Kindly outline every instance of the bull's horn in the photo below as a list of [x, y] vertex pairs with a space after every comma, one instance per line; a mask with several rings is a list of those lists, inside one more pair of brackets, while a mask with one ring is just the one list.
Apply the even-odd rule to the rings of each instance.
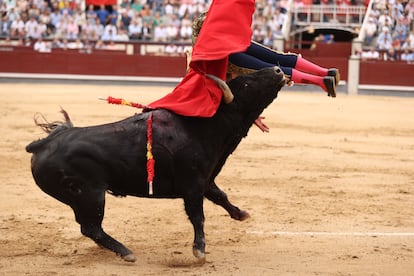
[[234, 96], [231, 91], [231, 90], [225, 81], [215, 76], [210, 74], [207, 74], [205, 75], [213, 80], [214, 80], [221, 89], [223, 93], [223, 99], [226, 104], [228, 104], [232, 102], [234, 98]]

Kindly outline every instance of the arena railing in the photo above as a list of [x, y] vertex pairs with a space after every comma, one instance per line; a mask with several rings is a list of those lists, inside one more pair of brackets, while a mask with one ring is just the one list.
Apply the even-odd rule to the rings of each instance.
[[366, 6], [348, 6], [326, 5], [306, 5], [304, 6], [299, 6], [293, 7], [293, 25], [300, 26], [304, 26], [315, 25], [319, 26], [321, 25], [329, 27], [344, 26], [352, 27], [357, 28], [361, 27], [366, 11]]

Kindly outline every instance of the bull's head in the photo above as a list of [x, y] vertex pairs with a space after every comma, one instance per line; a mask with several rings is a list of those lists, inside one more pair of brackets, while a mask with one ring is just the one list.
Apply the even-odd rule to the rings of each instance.
[[287, 82], [287, 79], [282, 70], [278, 67], [271, 68], [266, 68], [249, 74], [241, 75], [229, 81], [228, 85], [233, 93], [239, 109], [243, 110], [244, 114], [251, 113], [261, 112], [258, 115], [276, 98], [278, 93]]
[[[256, 86], [257, 89], [261, 90], [265, 87], [270, 87], [266, 85], [269, 81], [273, 83], [273, 87], [278, 91], [289, 81], [279, 67], [275, 67], [273, 68], [269, 68], [259, 71], [260, 73], [256, 72], [250, 74], [252, 78], [259, 78], [255, 80], [263, 79], [259, 81], [262, 85]], [[210, 74], [206, 74], [206, 76], [215, 81], [221, 89], [223, 93], [223, 101], [227, 104], [232, 103], [234, 96], [230, 88], [226, 82], [219, 78], [215, 76]], [[268, 92], [268, 89], [264, 90]], [[266, 82], [262, 82], [262, 80], [265, 81]]]

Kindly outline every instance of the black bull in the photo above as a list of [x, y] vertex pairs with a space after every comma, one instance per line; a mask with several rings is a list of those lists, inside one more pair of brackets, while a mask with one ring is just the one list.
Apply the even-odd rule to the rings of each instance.
[[[229, 104], [222, 103], [214, 117], [207, 118], [184, 117], [162, 109], [144, 112], [114, 123], [88, 127], [73, 127], [69, 120], [52, 131], [46, 138], [31, 143], [25, 148], [28, 152], [33, 153], [31, 167], [35, 182], [46, 193], [71, 207], [80, 226], [82, 234], [90, 238], [100, 245], [113, 251], [128, 261], [136, 261], [133, 253], [122, 244], [104, 232], [102, 228], [106, 191], [118, 196], [128, 196], [163, 198], [183, 198], [186, 212], [194, 228], [194, 236], [193, 252], [196, 257], [203, 259], [205, 255], [203, 196], [223, 207], [233, 219], [243, 220], [249, 217], [248, 213], [231, 204], [226, 195], [215, 183], [215, 178], [219, 173], [228, 157], [236, 148], [256, 119], [275, 98], [286, 82], [285, 77], [278, 67], [265, 69], [248, 75], [243, 75], [231, 80], [228, 84], [234, 95], [234, 100]], [[151, 112], [153, 119], [153, 139], [152, 150], [155, 161], [154, 194], [149, 196], [146, 165], [147, 159], [147, 120]]]

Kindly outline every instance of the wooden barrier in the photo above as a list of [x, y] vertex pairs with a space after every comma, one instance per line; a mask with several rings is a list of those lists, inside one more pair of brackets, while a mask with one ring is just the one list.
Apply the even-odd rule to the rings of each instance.
[[179, 78], [184, 76], [186, 69], [186, 58], [181, 56], [174, 57], [168, 56], [154, 56], [128, 55], [123, 51], [102, 50], [94, 51], [90, 54], [85, 53], [81, 53], [77, 50], [55, 50], [50, 53], [38, 53], [27, 47], [3, 47], [0, 51], [0, 72], [15, 73], [34, 73], [57, 74], [107, 75], [128, 76], [174, 77]]
[[[185, 75], [186, 67], [186, 58], [182, 56], [129, 55], [125, 51], [103, 50], [94, 50], [92, 54], [81, 53], [77, 50], [54, 50], [50, 53], [40, 53], [35, 51], [30, 47], [1, 46], [0, 51], [0, 72], [13, 73], [71, 74], [94, 75], [134, 76], [149, 77], [165, 77], [180, 78]], [[404, 62], [378, 61], [373, 62], [367, 61], [360, 61], [360, 76], [359, 83], [365, 85], [381, 85], [414, 86], [414, 79], [411, 74], [414, 70], [414, 64], [408, 64]], [[348, 80], [348, 63], [350, 46], [337, 44], [334, 48], [327, 45], [319, 47], [317, 51], [306, 50], [302, 52], [304, 57], [315, 63], [328, 68], [335, 67], [339, 69], [341, 74], [341, 80]], [[335, 53], [343, 53], [339, 58]]]
[[407, 62], [397, 61], [360, 61], [360, 75], [359, 84], [364, 85], [379, 85], [410, 86], [414, 86], [414, 64], [408, 64]]

